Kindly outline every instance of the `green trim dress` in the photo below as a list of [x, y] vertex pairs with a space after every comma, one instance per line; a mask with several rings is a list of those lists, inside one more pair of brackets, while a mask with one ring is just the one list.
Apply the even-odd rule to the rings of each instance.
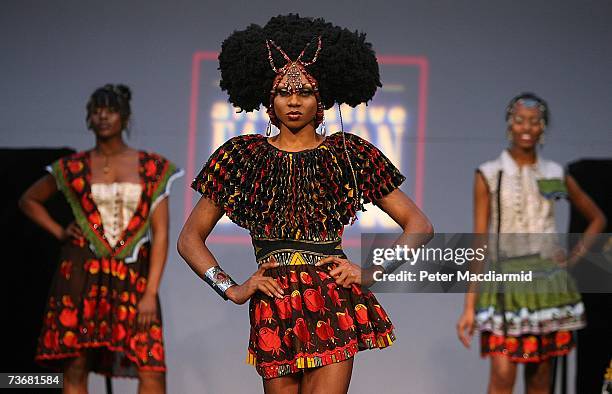
[[161, 155], [139, 151], [139, 178], [142, 192], [135, 210], [116, 243], [109, 242], [105, 233], [102, 217], [91, 194], [91, 151], [77, 153], [60, 159], [48, 168], [71, 207], [76, 222], [83, 233], [83, 237], [66, 241], [62, 246], [59, 265], [51, 286], [42, 329], [35, 358], [39, 363], [61, 371], [64, 360], [82, 355], [87, 349], [92, 371], [110, 376], [137, 377], [137, 371], [166, 371], [165, 362], [161, 314], [158, 301], [158, 313], [151, 327], [145, 331], [137, 330], [137, 306], [146, 288], [149, 270], [150, 248], [150, 221], [151, 215], [158, 203], [169, 195], [171, 183], [183, 173]]
[[497, 270], [507, 273], [533, 272], [533, 281], [527, 284], [522, 282], [492, 283], [484, 285], [479, 296], [476, 311], [476, 322], [481, 334], [481, 355], [504, 355], [515, 362], [540, 362], [550, 357], [568, 354], [574, 344], [573, 331], [584, 327], [586, 323], [583, 304], [574, 282], [565, 269], [554, 262], [553, 257], [558, 248], [554, 215], [554, 200], [567, 195], [563, 170], [557, 163], [539, 158], [535, 165], [519, 167], [508, 152], [504, 150], [498, 159], [484, 163], [478, 169], [484, 178], [489, 190], [492, 233], [498, 233], [493, 255], [498, 255]]

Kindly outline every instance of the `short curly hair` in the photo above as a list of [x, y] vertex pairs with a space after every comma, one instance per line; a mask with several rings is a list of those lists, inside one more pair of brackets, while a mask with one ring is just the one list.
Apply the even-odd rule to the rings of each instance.
[[[347, 104], [353, 107], [370, 100], [381, 85], [377, 60], [371, 44], [366, 41], [365, 33], [353, 32], [330, 23], [321, 18], [313, 18], [301, 17], [297, 14], [274, 16], [262, 27], [253, 23], [244, 30], [233, 32], [223, 43], [219, 58], [219, 69], [221, 73], [220, 87], [228, 93], [230, 103], [247, 112], [259, 109], [261, 105], [270, 107], [270, 93], [276, 74], [272, 69], [268, 59], [266, 40], [272, 40], [282, 48], [290, 58], [295, 60], [306, 46], [320, 36], [322, 41], [322, 46], [316, 62], [306, 68], [308, 73], [317, 80], [322, 106], [327, 110], [335, 104]], [[278, 51], [272, 51], [273, 60], [279, 69], [287, 62]], [[302, 58], [308, 62], [314, 55], [317, 45], [310, 45]]]

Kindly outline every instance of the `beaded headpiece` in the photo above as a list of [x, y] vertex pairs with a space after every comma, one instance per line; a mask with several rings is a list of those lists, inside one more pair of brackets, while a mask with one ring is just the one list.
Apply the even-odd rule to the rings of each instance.
[[[378, 87], [382, 86], [375, 54], [364, 33], [349, 30], [328, 22], [321, 18], [308, 18], [293, 14], [272, 17], [263, 27], [252, 23], [243, 30], [234, 31], [223, 43], [219, 58], [219, 69], [221, 73], [220, 87], [228, 93], [229, 102], [241, 111], [250, 112], [271, 104], [271, 88], [279, 78], [279, 72], [284, 75], [291, 70], [312, 77], [309, 82], [316, 82], [317, 99], [325, 110], [337, 104], [346, 104], [353, 107], [372, 99]], [[304, 49], [304, 55], [299, 56]], [[302, 81], [308, 80], [302, 77]]]
[[[316, 62], [322, 46], [321, 36], [316, 37], [317, 47], [312, 59], [308, 62], [302, 61], [304, 54], [313, 41], [307, 43], [299, 55], [296, 60], [292, 60], [281, 47], [272, 40], [267, 39], [266, 44], [269, 62], [272, 69], [276, 74], [270, 93], [270, 104], [267, 110], [271, 123], [278, 127], [278, 120], [274, 112], [274, 98], [276, 94], [276, 90], [281, 80], [287, 75], [287, 88], [291, 94], [298, 93], [303, 86], [301, 76], [303, 75], [307, 81], [311, 84], [317, 101], [317, 112], [315, 118], [315, 127], [319, 125], [323, 119], [324, 111], [319, 92], [316, 79], [307, 72], [306, 68]], [[272, 48], [276, 49], [283, 57], [286, 61], [285, 65], [281, 68], [277, 68], [274, 62], [272, 54]]]
[[512, 115], [516, 110], [517, 106], [522, 106], [526, 108], [531, 108], [539, 110], [544, 127], [547, 126], [549, 121], [549, 112], [547, 103], [544, 100], [532, 93], [522, 93], [511, 100], [506, 109], [506, 121], [509, 122]]

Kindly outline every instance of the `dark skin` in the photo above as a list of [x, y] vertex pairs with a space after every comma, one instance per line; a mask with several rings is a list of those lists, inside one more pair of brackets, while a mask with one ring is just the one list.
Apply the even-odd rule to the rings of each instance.
[[[118, 112], [108, 108], [98, 108], [90, 114], [88, 121], [96, 139], [96, 144], [91, 153], [92, 183], [105, 183], [124, 182], [139, 183], [138, 164], [138, 151], [129, 147], [122, 138], [122, 131], [127, 120], [123, 120]], [[157, 312], [157, 295], [167, 255], [169, 214], [168, 199], [163, 199], [151, 214], [151, 227], [152, 235], [149, 272], [146, 289], [138, 305], [137, 326], [139, 330], [148, 330], [155, 319]], [[29, 218], [62, 242], [72, 238], [82, 238], [81, 228], [74, 222], [64, 228], [51, 217], [43, 204], [58, 191], [56, 181], [50, 174], [43, 177], [26, 190], [19, 202], [20, 208]], [[81, 356], [67, 361], [64, 370], [64, 393], [86, 393], [88, 372], [87, 353]], [[139, 394], [165, 393], [165, 374], [160, 372], [139, 371]], [[106, 166], [110, 169], [106, 174], [103, 169]]]
[[[537, 154], [536, 147], [544, 131], [544, 124], [539, 110], [535, 108], [528, 108], [518, 105], [510, 120], [509, 129], [512, 139], [509, 153], [519, 166], [535, 164], [537, 160]], [[568, 257], [564, 256], [556, 260], [560, 266], [571, 266], [577, 263], [593, 242], [596, 235], [600, 233], [605, 227], [606, 219], [601, 210], [581, 188], [573, 178], [567, 175], [565, 181], [570, 201], [588, 221], [589, 225], [584, 232], [582, 241], [571, 251]], [[517, 371], [517, 364], [502, 356], [493, 356], [491, 360], [491, 364], [488, 394], [512, 393], [514, 383]], [[490, 194], [484, 177], [480, 173], [476, 173], [474, 185], [474, 234], [485, 234], [489, 231], [490, 219]], [[527, 364], [525, 371], [526, 393], [531, 394], [548, 393], [551, 373], [551, 364], [549, 360], [543, 362]], [[471, 339], [475, 329], [475, 307], [477, 300], [478, 292], [468, 292], [465, 297], [464, 310], [457, 324], [457, 334], [460, 341], [466, 348], [470, 347]]]
[[[317, 147], [325, 139], [315, 132], [315, 118], [317, 102], [308, 80], [302, 74], [303, 91], [288, 92], [285, 76], [279, 84], [274, 101], [274, 111], [280, 122], [280, 134], [267, 141], [279, 149], [290, 152], [294, 152]], [[268, 394], [313, 394], [317, 393], [334, 394], [347, 394], [352, 372], [353, 358], [342, 362], [321, 367], [306, 369], [300, 373], [267, 380], [263, 380], [264, 392]], [[223, 213], [222, 209], [208, 198], [201, 198], [192, 211], [180, 234], [178, 242], [178, 251], [192, 269], [203, 279], [205, 271], [219, 263], [204, 243]], [[433, 229], [429, 221], [407, 195], [396, 189], [375, 203], [402, 228], [403, 232], [398, 241], [406, 240], [409, 234], [419, 233], [432, 237]], [[265, 270], [279, 266], [275, 262], [268, 262], [261, 265], [259, 269], [244, 283], [230, 287], [226, 292], [227, 297], [236, 304], [245, 304], [258, 290], [269, 296], [283, 298], [283, 290], [277, 282], [269, 277], [264, 276]], [[338, 285], [350, 287], [354, 284], [362, 284], [361, 267], [349, 260], [335, 257], [330, 257], [320, 260], [317, 265], [331, 264], [333, 268], [330, 273]]]

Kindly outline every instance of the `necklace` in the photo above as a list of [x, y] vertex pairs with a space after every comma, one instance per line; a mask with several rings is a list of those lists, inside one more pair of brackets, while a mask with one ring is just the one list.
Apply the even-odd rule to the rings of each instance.
[[106, 154], [102, 152], [97, 148], [96, 147], [96, 152], [101, 155], [104, 156], [105, 162], [104, 160], [103, 173], [107, 175], [110, 171], [110, 157], [119, 155], [130, 149], [126, 146], [121, 149], [117, 151], [110, 154]]

